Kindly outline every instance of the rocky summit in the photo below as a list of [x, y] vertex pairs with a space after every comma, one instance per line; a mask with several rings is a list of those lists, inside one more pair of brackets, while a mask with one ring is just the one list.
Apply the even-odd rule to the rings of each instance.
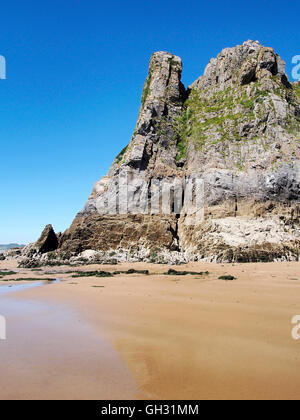
[[[177, 263], [193, 260], [200, 260], [222, 262], [299, 260], [300, 226], [300, 83], [290, 83], [285, 72], [285, 63], [271, 48], [262, 46], [258, 41], [247, 41], [242, 45], [225, 49], [207, 65], [204, 74], [187, 88], [181, 83], [182, 63], [180, 58], [166, 52], [156, 52], [151, 57], [148, 75], [143, 90], [138, 120], [131, 140], [115, 159], [107, 175], [96, 183], [84, 209], [77, 215], [70, 228], [58, 237], [56, 251], [51, 250], [51, 259], [58, 261], [144, 261]], [[203, 181], [203, 207], [192, 212], [193, 204], [181, 197], [183, 205], [174, 211], [176, 196], [171, 188], [169, 212], [152, 211], [150, 205], [154, 194], [160, 203], [163, 197], [162, 181], [172, 184], [180, 179], [187, 188], [196, 178]], [[121, 179], [126, 183], [131, 204], [143, 204], [139, 209], [130, 207], [119, 189]], [[47, 246], [36, 253], [30, 252], [30, 260], [47, 262]], [[51, 231], [51, 247], [56, 242]]]

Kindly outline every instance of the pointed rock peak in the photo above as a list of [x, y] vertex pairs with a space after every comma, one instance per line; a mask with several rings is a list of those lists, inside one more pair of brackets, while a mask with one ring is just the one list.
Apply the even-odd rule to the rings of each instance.
[[151, 67], [151, 63], [154, 62], [159, 66], [163, 66], [165, 62], [166, 64], [170, 63], [177, 64], [181, 67], [182, 70], [182, 62], [181, 58], [171, 53], [163, 51], [159, 51], [154, 53], [153, 53], [150, 60], [150, 65]]
[[45, 253], [56, 250], [58, 247], [58, 240], [53, 228], [50, 224], [46, 226], [37, 242], [36, 241], [35, 248], [41, 253]]
[[184, 88], [181, 82], [182, 66], [182, 62], [181, 58], [167, 52], [160, 51], [153, 54], [150, 60], [148, 76], [145, 83], [142, 96], [142, 108], [149, 102], [152, 102], [156, 100], [161, 100], [174, 102], [179, 100], [182, 95]]
[[[176, 152], [176, 146], [174, 140], [176, 138], [175, 126], [177, 119], [180, 115], [184, 101], [186, 98], [186, 90], [181, 82], [182, 66], [182, 62], [180, 58], [168, 52], [159, 51], [153, 54], [150, 59], [148, 75], [144, 85], [141, 102], [142, 102], [136, 126], [129, 145], [120, 152], [115, 161], [108, 174], [109, 178], [113, 177], [121, 166], [141, 171], [145, 171], [149, 165], [153, 168], [156, 162], [162, 161], [174, 166], [174, 161], [172, 157]], [[97, 194], [97, 190], [102, 191], [110, 185], [110, 179], [104, 179], [94, 187], [92, 198]], [[164, 156], [161, 156], [162, 151], [165, 151]], [[170, 153], [170, 147], [174, 149]]]

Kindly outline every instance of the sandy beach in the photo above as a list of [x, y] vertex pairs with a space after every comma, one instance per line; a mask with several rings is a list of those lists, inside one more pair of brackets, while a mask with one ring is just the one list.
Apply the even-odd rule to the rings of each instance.
[[[300, 395], [300, 342], [292, 338], [292, 317], [300, 313], [299, 293], [300, 283], [299, 263], [216, 264], [196, 263], [174, 267], [178, 270], [209, 272], [209, 274], [180, 276], [163, 274], [172, 266], [138, 263], [124, 263], [117, 266], [47, 267], [39, 271], [19, 269], [18, 273], [0, 279], [0, 313], [12, 320], [13, 325], [18, 325], [18, 319], [28, 323], [27, 340], [19, 341], [23, 347], [16, 350], [16, 344], [26, 332], [16, 329], [16, 342], [10, 342], [10, 322], [8, 322], [8, 340], [0, 342], [1, 365], [0, 398], [77, 398], [91, 398], [95, 399], [110, 398], [151, 399], [298, 399]], [[61, 278], [61, 282], [44, 287], [37, 287], [16, 291], [2, 297], [1, 288], [26, 283], [3, 281], [3, 279], [44, 278]], [[150, 275], [122, 274], [107, 278], [93, 277], [74, 278], [66, 271], [127, 270], [131, 268], [149, 270]], [[38, 325], [33, 322], [35, 313], [28, 315], [26, 307], [35, 309], [37, 305], [47, 305]], [[16, 261], [0, 261], [0, 269], [16, 269]], [[10, 298], [21, 307], [19, 313], [11, 313]], [[233, 275], [236, 279], [232, 281], [219, 280], [221, 275]], [[55, 323], [61, 323], [61, 330], [48, 333]], [[41, 350], [37, 338], [39, 331], [43, 345]], [[29, 353], [33, 356], [30, 363], [26, 357]], [[69, 314], [59, 318], [59, 312]], [[69, 330], [64, 333], [66, 324]]]

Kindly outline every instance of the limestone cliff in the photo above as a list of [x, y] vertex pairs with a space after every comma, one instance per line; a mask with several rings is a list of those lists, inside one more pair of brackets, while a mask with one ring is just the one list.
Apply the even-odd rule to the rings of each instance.
[[181, 170], [175, 160], [178, 153], [178, 134], [176, 130], [176, 122], [181, 116], [186, 95], [185, 89], [181, 82], [182, 63], [180, 58], [164, 52], [159, 52], [152, 55], [150, 62], [148, 76], [144, 86], [142, 97], [142, 104], [135, 130], [129, 145], [117, 156], [107, 176], [96, 183], [89, 199], [83, 211], [78, 214], [70, 229], [65, 232], [61, 239], [61, 249], [76, 252], [80, 252], [87, 249], [106, 250], [122, 248], [128, 250], [142, 246], [149, 249], [155, 247], [173, 250], [180, 250], [176, 232], [177, 228], [177, 217], [173, 215], [159, 215], [135, 214], [119, 215], [99, 214], [96, 203], [100, 199], [108, 204], [107, 212], [109, 213], [109, 205], [114, 202], [114, 198], [117, 193], [116, 184], [119, 177], [128, 177], [136, 201], [143, 192], [139, 187], [140, 181], [144, 179], [149, 187], [153, 179], [176, 177]]
[[[106, 177], [97, 182], [88, 201], [71, 226], [59, 239], [59, 252], [63, 255], [76, 255], [87, 250], [99, 251], [98, 255], [115, 255], [117, 259], [164, 261], [202, 259], [213, 261], [299, 260], [300, 231], [299, 227], [300, 167], [300, 118], [299, 85], [288, 81], [283, 60], [270, 48], [266, 48], [256, 41], [247, 41], [242, 45], [225, 49], [208, 64], [203, 75], [186, 90], [181, 81], [182, 63], [180, 58], [165, 52], [157, 52], [151, 57], [148, 76], [144, 86], [139, 117], [130, 143], [116, 158]], [[158, 180], [184, 179], [188, 184], [193, 175], [203, 179], [205, 191], [204, 221], [198, 214], [188, 215], [186, 204], [179, 214], [152, 214], [148, 210], [151, 198], [149, 192]], [[146, 202], [146, 210], [138, 214], [130, 210], [125, 214], [114, 214], [114, 206], [119, 210], [123, 200], [117, 187], [119, 178], [126, 179], [133, 202]]]

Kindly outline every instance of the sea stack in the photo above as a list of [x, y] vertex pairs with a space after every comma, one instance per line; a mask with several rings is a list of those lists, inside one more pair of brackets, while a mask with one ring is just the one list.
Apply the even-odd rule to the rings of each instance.
[[[142, 94], [141, 106], [136, 126], [129, 144], [116, 158], [106, 176], [97, 182], [83, 210], [78, 213], [70, 228], [63, 233], [58, 242], [57, 258], [83, 258], [88, 255], [103, 259], [113, 255], [119, 261], [185, 262], [190, 260], [223, 262], [299, 260], [300, 231], [299, 226], [300, 204], [300, 83], [290, 83], [285, 72], [285, 63], [273, 49], [262, 45], [257, 41], [246, 41], [241, 45], [225, 49], [207, 65], [204, 74], [186, 89], [181, 82], [182, 62], [180, 58], [167, 52], [155, 52], [151, 58], [147, 77]], [[204, 196], [203, 215], [189, 213], [186, 203], [179, 212], [173, 212], [174, 196], [170, 212], [156, 214], [150, 210], [151, 193], [162, 179], [171, 183], [181, 179], [187, 184], [196, 178], [203, 180]], [[112, 206], [118, 210], [124, 203], [117, 186], [121, 179], [126, 179], [133, 202], [145, 202], [145, 211], [114, 212]], [[158, 188], [156, 192], [160, 200], [163, 192]]]

